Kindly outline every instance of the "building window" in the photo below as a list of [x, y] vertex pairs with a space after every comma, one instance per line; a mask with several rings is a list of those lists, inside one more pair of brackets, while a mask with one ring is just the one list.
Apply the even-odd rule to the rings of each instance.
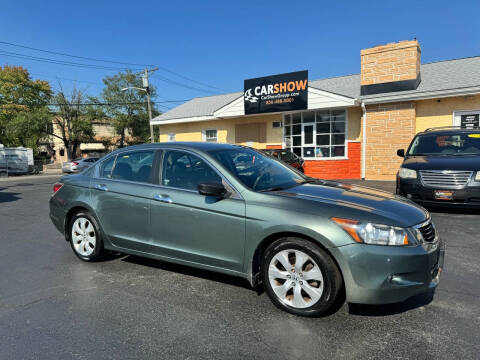
[[280, 121], [273, 121], [272, 124], [272, 128], [281, 128], [282, 126], [282, 122]]
[[168, 140], [169, 142], [173, 142], [176, 141], [176, 134], [174, 133], [169, 133], [168, 136]]
[[217, 134], [217, 129], [208, 129], [204, 130], [204, 141], [211, 142], [216, 142], [218, 141]]
[[295, 113], [284, 115], [284, 136], [283, 140], [285, 148], [306, 159], [343, 158], [346, 156], [346, 131], [347, 115], [346, 110], [326, 110], [324, 111], [311, 111]]

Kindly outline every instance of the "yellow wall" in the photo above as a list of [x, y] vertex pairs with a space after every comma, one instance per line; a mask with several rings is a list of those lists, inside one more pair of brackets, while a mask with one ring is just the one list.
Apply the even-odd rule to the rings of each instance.
[[361, 125], [363, 113], [361, 107], [351, 107], [353, 108], [348, 108], [348, 140], [353, 141], [361, 141]]
[[416, 133], [423, 131], [428, 128], [432, 127], [449, 126], [453, 125], [453, 111], [472, 110], [476, 110], [480, 109], [480, 95], [474, 95], [470, 96], [464, 96], [447, 98], [423, 100], [416, 102]]
[[[246, 116], [216, 120], [187, 123], [169, 124], [160, 126], [160, 142], [164, 142], [168, 141], [168, 133], [176, 133], [176, 141], [202, 141], [202, 130], [209, 129], [217, 129], [218, 142], [223, 143], [235, 143], [235, 125], [240, 123], [244, 124], [251, 123], [266, 122], [266, 143], [261, 143], [253, 142], [251, 147], [258, 148], [264, 148], [268, 145], [282, 145], [283, 128], [272, 128], [272, 121], [282, 121], [282, 114], [272, 114], [274, 115]], [[361, 138], [361, 125], [362, 111], [360, 107], [353, 107], [348, 109], [348, 140], [359, 141]]]
[[282, 128], [272, 128], [272, 121], [282, 121], [282, 114], [273, 114], [275, 115], [249, 116], [208, 121], [162, 125], [160, 127], [160, 142], [166, 142], [168, 139], [168, 133], [176, 133], [176, 141], [202, 141], [202, 130], [209, 129], [217, 129], [218, 142], [223, 143], [235, 143], [235, 125], [238, 123], [253, 123], [266, 122], [266, 143], [261, 143], [253, 142], [251, 147], [258, 148], [265, 148], [266, 145], [281, 145], [282, 141]]

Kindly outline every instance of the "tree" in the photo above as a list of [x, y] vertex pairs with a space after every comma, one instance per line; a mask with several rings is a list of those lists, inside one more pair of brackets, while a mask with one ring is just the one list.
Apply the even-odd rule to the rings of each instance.
[[42, 136], [44, 135], [47, 125], [51, 119], [47, 105], [51, 99], [52, 93], [49, 82], [41, 80], [32, 80], [26, 68], [5, 65], [7, 66], [0, 67], [0, 143], [10, 146], [22, 146], [35, 148]]
[[92, 120], [102, 115], [97, 108], [85, 104], [86, 100], [90, 101], [81, 90], [74, 88], [69, 95], [65, 94], [62, 87], [59, 92], [54, 96], [53, 101], [55, 110], [55, 115], [53, 119], [53, 126], [48, 135], [54, 136], [61, 139], [67, 152], [68, 159], [70, 160], [77, 156], [78, 149], [81, 143], [89, 141], [93, 139], [94, 135]]
[[[105, 106], [105, 112], [107, 116], [111, 118], [116, 132], [119, 136], [118, 146], [122, 147], [129, 143], [139, 143], [148, 141], [149, 137], [149, 119], [147, 109], [147, 97], [145, 91], [134, 89], [123, 91], [121, 89], [132, 87], [142, 88], [142, 77], [141, 73], [133, 73], [128, 70], [125, 72], [121, 72], [113, 76], [108, 76], [103, 79], [105, 86], [101, 94], [102, 101], [109, 104], [121, 104]], [[150, 87], [150, 95], [155, 96], [155, 88]], [[126, 137], [130, 134], [130, 138]]]

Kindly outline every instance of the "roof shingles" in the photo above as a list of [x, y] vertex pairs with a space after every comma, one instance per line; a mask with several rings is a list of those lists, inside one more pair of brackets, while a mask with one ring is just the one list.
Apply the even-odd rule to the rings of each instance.
[[[480, 87], [480, 56], [430, 63], [421, 65], [421, 81], [417, 89], [392, 93], [370, 95], [361, 97], [365, 99], [373, 99], [377, 97], [414, 94], [432, 91], [438, 91], [474, 87]], [[237, 99], [242, 96], [243, 92], [237, 92], [225, 94], [195, 98], [153, 119], [156, 122], [193, 117], [212, 116], [215, 111]], [[347, 97], [360, 99], [360, 74], [350, 75], [309, 81], [309, 86], [315, 88]]]

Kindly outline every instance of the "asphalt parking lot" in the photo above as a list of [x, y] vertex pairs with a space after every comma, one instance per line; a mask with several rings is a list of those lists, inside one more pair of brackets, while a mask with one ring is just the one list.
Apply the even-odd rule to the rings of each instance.
[[[432, 300], [430, 296], [420, 296], [405, 303], [386, 306], [343, 306], [337, 313], [325, 318], [310, 319], [296, 317], [280, 311], [271, 304], [266, 294], [256, 294], [244, 280], [181, 266], [129, 256], [116, 258], [102, 263], [86, 263], [79, 261], [48, 219], [48, 201], [55, 178], [41, 176], [0, 180], [0, 359], [213, 359], [314, 359], [329, 358], [364, 359], [404, 358], [417, 359], [478, 359], [480, 352], [478, 330], [480, 326], [480, 238], [478, 234], [480, 214], [460, 212], [433, 212], [433, 218], [447, 246], [445, 265], [440, 284]], [[393, 189], [393, 183], [368, 182], [369, 186]]]

